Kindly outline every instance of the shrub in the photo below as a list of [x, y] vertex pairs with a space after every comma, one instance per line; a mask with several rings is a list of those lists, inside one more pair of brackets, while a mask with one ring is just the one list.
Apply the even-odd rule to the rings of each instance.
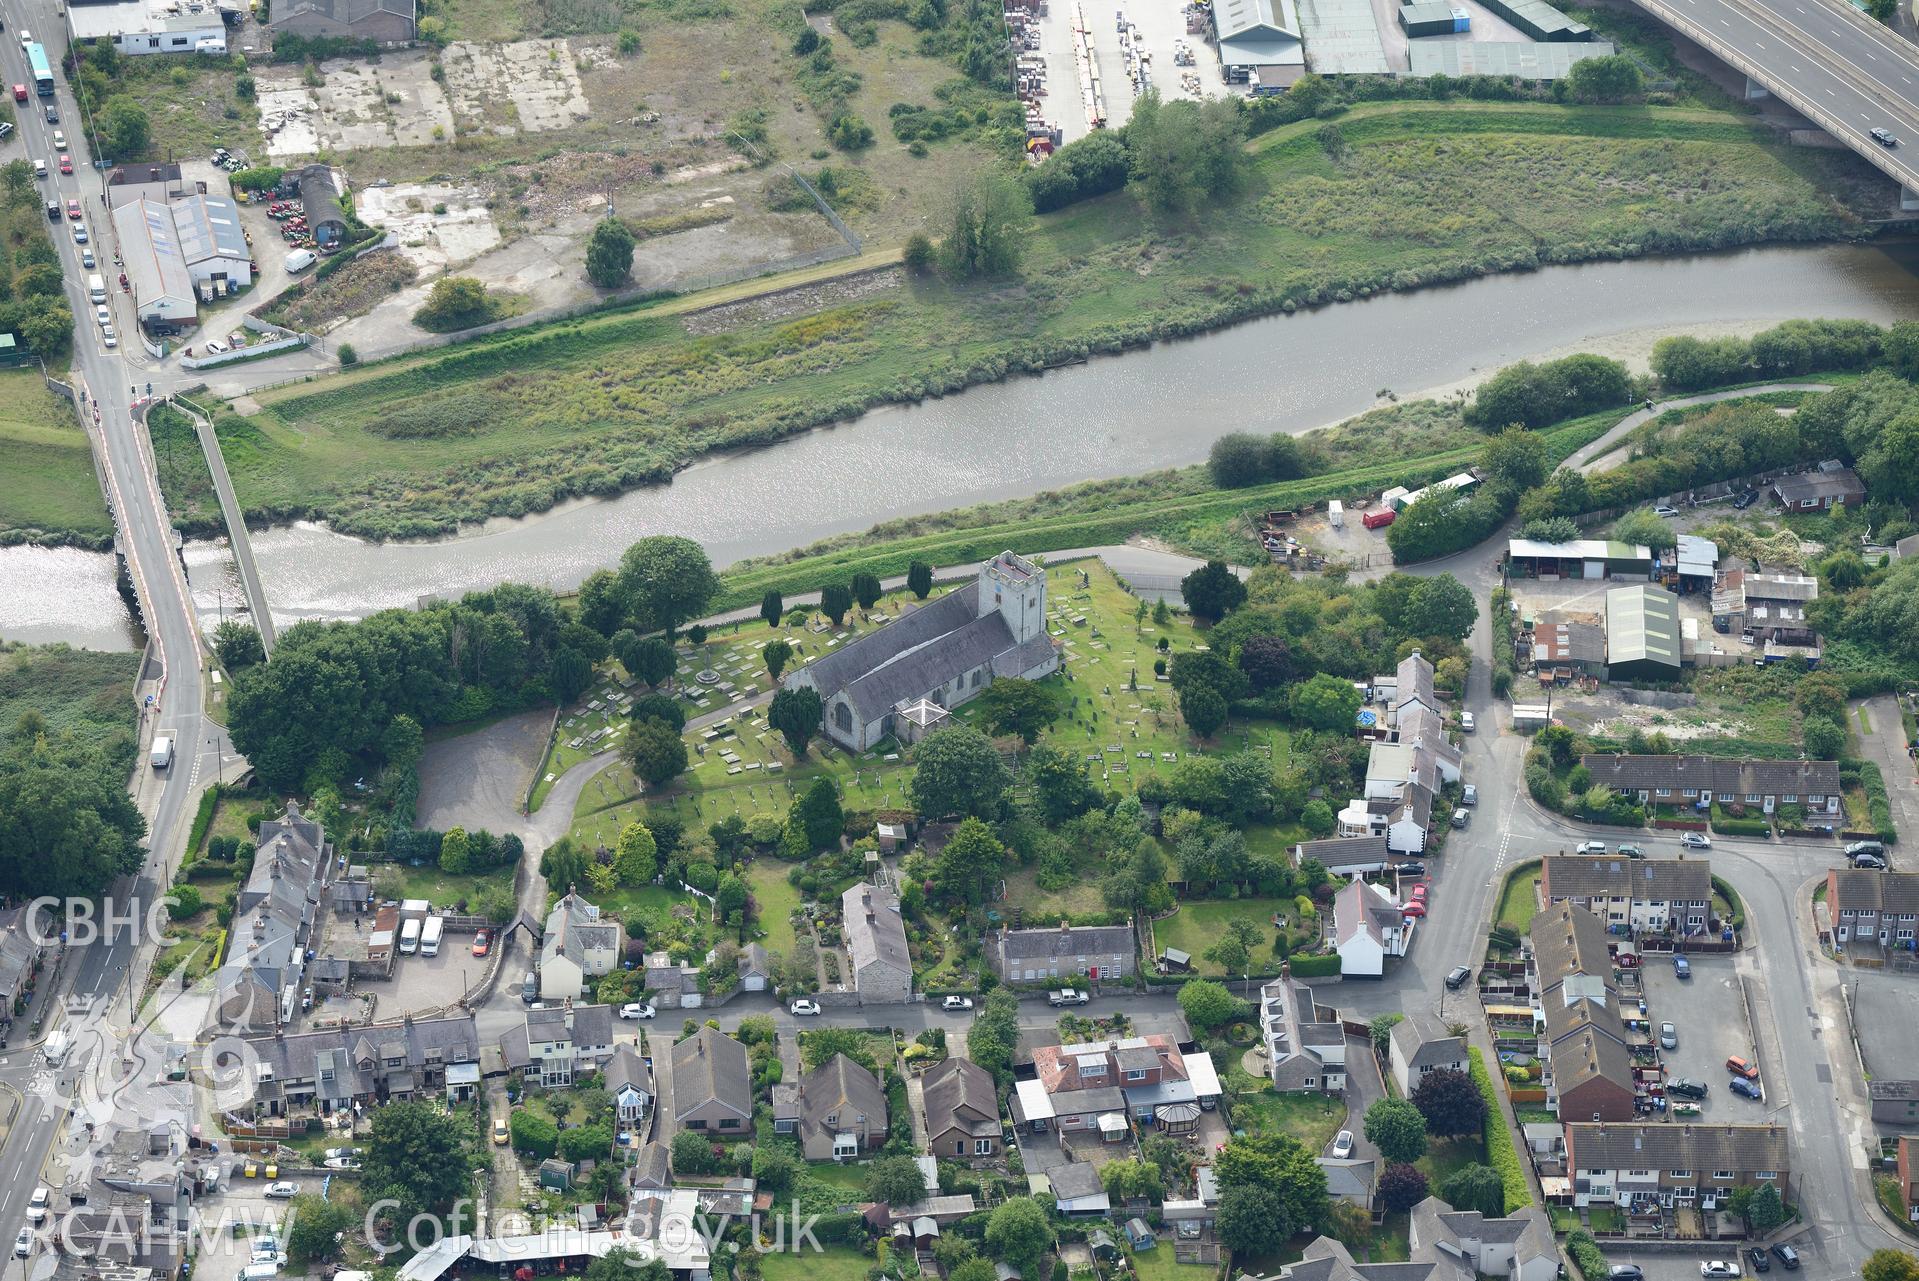
[[1589, 1281], [1602, 1281], [1609, 1276], [1610, 1269], [1606, 1259], [1591, 1234], [1583, 1229], [1572, 1232], [1566, 1239], [1566, 1249], [1581, 1274]]
[[1480, 1049], [1469, 1048], [1471, 1075], [1488, 1107], [1483, 1136], [1488, 1164], [1500, 1174], [1505, 1189], [1506, 1213], [1511, 1214], [1533, 1202], [1526, 1174], [1502, 1114], [1496, 1086], [1487, 1070]]
[[1335, 953], [1319, 955], [1296, 955], [1289, 958], [1290, 973], [1299, 978], [1327, 977], [1341, 973], [1341, 958]]
[[343, 343], [339, 346], [337, 354], [340, 364], [344, 367], [349, 367], [357, 364], [359, 359], [356, 349], [351, 343]]

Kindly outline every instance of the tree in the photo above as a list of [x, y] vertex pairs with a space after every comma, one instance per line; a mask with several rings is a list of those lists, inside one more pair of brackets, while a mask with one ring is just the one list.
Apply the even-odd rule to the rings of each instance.
[[1544, 482], [1550, 470], [1551, 463], [1544, 440], [1521, 428], [1509, 428], [1490, 438], [1481, 449], [1479, 462], [1488, 479], [1503, 482], [1516, 492], [1535, 488]]
[[1580, 534], [1579, 526], [1571, 518], [1561, 516], [1528, 521], [1522, 528], [1521, 535], [1525, 539], [1549, 543], [1561, 543], [1576, 540]]
[[908, 788], [909, 797], [921, 818], [935, 819], [953, 815], [966, 815], [995, 820], [1003, 809], [1004, 797], [1012, 779], [989, 739], [968, 725], [958, 724], [936, 730], [921, 742], [916, 753], [917, 768]]
[[1809, 719], [1802, 723], [1802, 743], [1807, 756], [1817, 760], [1836, 760], [1843, 754], [1846, 743], [1846, 731], [1833, 721], [1822, 719]]
[[[711, 1139], [695, 1131], [681, 1130], [674, 1137], [670, 1145], [671, 1165], [673, 1172], [679, 1174], [702, 1175], [716, 1172], [720, 1167], [720, 1162], [714, 1153]], [[522, 1113], [516, 1112], [516, 1117]]]
[[632, 888], [651, 884], [658, 874], [658, 846], [655, 837], [645, 824], [636, 820], [626, 825], [620, 832], [613, 865], [620, 884]]
[[1260, 940], [1259, 931], [1245, 917], [1235, 917], [1228, 921], [1224, 933], [1204, 955], [1228, 973], [1248, 974], [1253, 949]]
[[1505, 1212], [1503, 1180], [1496, 1170], [1482, 1164], [1468, 1164], [1455, 1171], [1439, 1185], [1438, 1195], [1457, 1210], [1464, 1211], [1476, 1210], [1488, 1217], [1501, 1217]]
[[442, 1214], [470, 1188], [471, 1177], [466, 1148], [472, 1124], [421, 1102], [394, 1102], [374, 1111], [360, 1183], [367, 1205], [387, 1197], [397, 1202], [395, 1218], [401, 1222], [422, 1214]]
[[1180, 713], [1190, 731], [1202, 739], [1210, 739], [1223, 727], [1228, 718], [1229, 708], [1221, 694], [1212, 687], [1199, 686], [1179, 695]]
[[1101, 1186], [1113, 1200], [1147, 1199], [1158, 1201], [1164, 1198], [1164, 1181], [1157, 1165], [1136, 1159], [1123, 1159], [1109, 1162], [1100, 1168]]
[[1576, 101], [1584, 103], [1619, 103], [1639, 97], [1643, 90], [1643, 77], [1638, 65], [1631, 57], [1618, 54], [1582, 60], [1574, 65], [1566, 79], [1569, 95]]
[[611, 1128], [603, 1123], [572, 1127], [559, 1134], [559, 1153], [567, 1160], [577, 1162], [592, 1159], [605, 1159], [613, 1148], [613, 1134]]
[[1898, 1249], [1878, 1249], [1873, 1252], [1863, 1266], [1861, 1274], [1862, 1281], [1919, 1281], [1919, 1257]]
[[1261, 635], [1248, 638], [1240, 646], [1237, 661], [1240, 670], [1247, 676], [1253, 691], [1265, 693], [1282, 687], [1297, 679], [1297, 666], [1294, 660], [1291, 646], [1285, 638], [1274, 635]]
[[1352, 732], [1363, 697], [1350, 680], [1340, 678], [1325, 672], [1317, 672], [1307, 681], [1294, 687], [1289, 698], [1291, 715], [1295, 721], [1309, 728], [1344, 734]]
[[1618, 541], [1629, 544], [1643, 544], [1655, 551], [1673, 548], [1676, 544], [1676, 535], [1671, 524], [1648, 509], [1640, 508], [1622, 515], [1614, 524], [1613, 537]]
[[909, 564], [907, 575], [907, 585], [917, 599], [924, 600], [929, 594], [933, 585], [933, 569], [929, 564], [919, 561], [914, 561]]
[[1216, 1228], [1221, 1242], [1237, 1254], [1261, 1256], [1273, 1254], [1304, 1225], [1288, 1217], [1283, 1196], [1278, 1190], [1253, 1184], [1240, 1184], [1221, 1188], [1216, 1213]]
[[1758, 1186], [1744, 1215], [1745, 1220], [1754, 1234], [1763, 1236], [1776, 1228], [1785, 1221], [1786, 1213], [1781, 1196], [1775, 1182], [1764, 1182]]
[[33, 202], [35, 179], [33, 168], [26, 159], [15, 159], [0, 168], [0, 182], [4, 183], [6, 203], [11, 207], [21, 208]]
[[1486, 1106], [1483, 1096], [1465, 1072], [1442, 1068], [1427, 1073], [1412, 1093], [1412, 1102], [1425, 1119], [1428, 1133], [1441, 1138], [1448, 1138], [1480, 1134], [1486, 1119]]
[[629, 713], [629, 719], [635, 722], [656, 721], [667, 726], [677, 732], [683, 730], [686, 719], [686, 708], [680, 701], [665, 693], [653, 692], [642, 696], [635, 700]]
[[1222, 1188], [1260, 1187], [1276, 1194], [1281, 1241], [1290, 1237], [1298, 1228], [1325, 1221], [1328, 1209], [1325, 1174], [1316, 1161], [1316, 1154], [1288, 1135], [1271, 1135], [1230, 1140], [1215, 1157], [1215, 1170]]
[[795, 805], [793, 810], [812, 852], [838, 847], [845, 822], [839, 791], [830, 778], [823, 775], [816, 778]]
[[639, 639], [622, 657], [622, 665], [628, 667], [629, 674], [655, 688], [665, 684], [677, 669], [677, 657], [672, 644], [658, 637]]
[[878, 577], [870, 573], [860, 573], [853, 577], [850, 587], [855, 600], [862, 611], [868, 611], [876, 604], [883, 594], [883, 587]]
[[880, 1158], [869, 1166], [866, 1183], [867, 1198], [875, 1202], [890, 1205], [914, 1205], [925, 1199], [925, 1179], [913, 1157], [902, 1155]]
[[1030, 1197], [1015, 1197], [1006, 1201], [992, 1211], [985, 1228], [985, 1241], [988, 1253], [994, 1260], [1010, 1264], [1024, 1273], [1034, 1273], [1041, 1258], [1052, 1242], [1052, 1231], [1040, 1206]]
[[1216, 440], [1209, 451], [1208, 468], [1214, 484], [1223, 489], [1241, 488], [1263, 483], [1267, 478], [1266, 470], [1267, 452], [1265, 442], [1258, 436], [1248, 433], [1231, 433]]
[[769, 589], [763, 596], [760, 611], [760, 617], [770, 627], [776, 628], [780, 626], [784, 615], [784, 605], [781, 593], [776, 590]]
[[230, 677], [246, 668], [267, 661], [263, 641], [258, 631], [250, 625], [228, 618], [219, 623], [215, 630], [213, 641], [216, 656]]
[[987, 167], [959, 183], [953, 199], [948, 234], [941, 246], [940, 259], [943, 271], [956, 278], [1002, 276], [1018, 270], [1033, 205], [1024, 185], [995, 167]]
[[1471, 634], [1477, 619], [1477, 604], [1472, 591], [1448, 572], [1422, 580], [1408, 597], [1403, 625], [1411, 635], [1461, 641]]
[[1381, 1175], [1378, 1186], [1379, 1194], [1384, 1207], [1389, 1213], [1405, 1213], [1428, 1196], [1428, 1181], [1426, 1175], [1411, 1164], [1394, 1163], [1388, 1165]]
[[97, 120], [97, 131], [108, 156], [115, 161], [135, 159], [147, 152], [151, 139], [151, 126], [147, 111], [130, 97], [116, 94], [107, 100]]
[[1373, 1103], [1365, 1115], [1364, 1130], [1366, 1138], [1376, 1146], [1387, 1161], [1411, 1164], [1424, 1155], [1427, 1144], [1426, 1121], [1414, 1105], [1405, 1099], [1383, 1098]]
[[1322, 799], [1315, 798], [1302, 807], [1300, 818], [1301, 823], [1316, 839], [1330, 836], [1336, 826], [1336, 817], [1329, 803]]
[[782, 639], [776, 639], [767, 643], [762, 650], [762, 656], [771, 679], [777, 682], [794, 652], [791, 644]]
[[1223, 561], [1211, 560], [1189, 574], [1181, 582], [1181, 595], [1187, 607], [1195, 617], [1209, 623], [1214, 623], [1244, 603], [1247, 595], [1245, 585]]
[[981, 718], [996, 734], [1017, 735], [1029, 748], [1036, 742], [1042, 730], [1057, 717], [1058, 707], [1050, 691], [1034, 681], [1009, 677], [994, 680], [976, 699]]
[[464, 875], [470, 870], [470, 843], [468, 833], [461, 827], [456, 826], [445, 833], [442, 839], [439, 860], [440, 870], [451, 875]]
[[1379, 1014], [1369, 1021], [1369, 1034], [1375, 1054], [1383, 1060], [1390, 1052], [1391, 1029], [1404, 1019], [1405, 1015], [1395, 1012]]
[[1050, 823], [1059, 823], [1085, 812], [1099, 802], [1099, 794], [1087, 776], [1084, 765], [1075, 757], [1057, 748], [1041, 745], [1027, 757], [1026, 771], [1033, 784], [1036, 799], [1041, 815]]
[[486, 323], [494, 318], [494, 306], [482, 281], [468, 277], [447, 276], [436, 281], [423, 305], [414, 312], [414, 320], [419, 326], [433, 332], [452, 332]]
[[636, 776], [653, 788], [662, 786], [685, 771], [689, 762], [686, 747], [678, 731], [658, 720], [630, 721], [622, 751]]
[[594, 670], [591, 660], [574, 648], [563, 648], [554, 655], [550, 674], [554, 701], [561, 706], [573, 704], [593, 684]]
[[820, 609], [837, 626], [841, 626], [852, 604], [852, 594], [849, 586], [845, 584], [830, 584], [821, 590]]
[[644, 630], [659, 629], [669, 633], [702, 613], [720, 586], [705, 551], [694, 541], [682, 537], [656, 536], [643, 539], [628, 548], [621, 558], [617, 581], [628, 602], [628, 615]]
[[1181, 986], [1178, 1002], [1190, 1025], [1198, 1030], [1209, 1031], [1245, 1017], [1249, 1010], [1248, 1002], [1235, 996], [1222, 984], [1211, 980], [1194, 979]]
[[769, 726], [781, 734], [794, 756], [805, 756], [808, 741], [821, 727], [822, 707], [819, 691], [809, 686], [783, 688], [776, 693], [768, 708], [767, 719]]
[[289, 1222], [284, 1243], [289, 1262], [300, 1265], [327, 1261], [337, 1256], [341, 1248], [340, 1236], [354, 1227], [357, 1217], [353, 1209], [340, 1200], [330, 1200], [314, 1194], [303, 1194], [294, 1198], [289, 1207]]
[[984, 901], [1003, 874], [1008, 852], [990, 827], [976, 818], [969, 817], [961, 823], [940, 853], [935, 864], [935, 876], [944, 893], [952, 899], [970, 905], [976, 905]]
[[976, 1063], [994, 1074], [1001, 1084], [1010, 1082], [1012, 1075], [1011, 1058], [1019, 1036], [1019, 1005], [1017, 995], [1003, 987], [988, 993], [981, 1005], [979, 1015], [966, 1034], [967, 1055]]
[[632, 232], [619, 220], [609, 217], [596, 224], [589, 238], [586, 252], [585, 269], [589, 282], [602, 289], [614, 289], [629, 278], [633, 261], [635, 242]]
[[1137, 100], [1125, 136], [1131, 159], [1131, 175], [1137, 191], [1154, 213], [1169, 217], [1188, 215], [1204, 200], [1214, 200], [1231, 194], [1241, 184], [1245, 162], [1241, 147], [1243, 124], [1236, 106], [1221, 99], [1201, 104], [1182, 99], [1166, 103], [1150, 92]]
[[909, 235], [902, 249], [902, 264], [911, 275], [921, 277], [929, 275], [935, 268], [938, 258], [937, 250], [932, 241], [925, 233], [916, 231]]

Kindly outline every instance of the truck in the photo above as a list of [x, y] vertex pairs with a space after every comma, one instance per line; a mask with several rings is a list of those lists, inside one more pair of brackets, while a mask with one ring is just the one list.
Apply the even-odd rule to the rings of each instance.
[[444, 930], [444, 918], [437, 916], [427, 917], [420, 935], [420, 954], [429, 957], [436, 956], [440, 947]]
[[1063, 988], [1058, 990], [1049, 991], [1048, 998], [1049, 1005], [1056, 1007], [1072, 1005], [1082, 1005], [1088, 1003], [1090, 999], [1088, 994], [1073, 988]]
[[1397, 512], [1393, 509], [1389, 507], [1364, 513], [1361, 518], [1363, 526], [1368, 529], [1379, 529], [1390, 525], [1396, 520]]
[[418, 951], [421, 937], [421, 921], [417, 919], [408, 919], [403, 924], [400, 943], [400, 950], [402, 954], [411, 955]]
[[154, 770], [161, 771], [168, 769], [173, 761], [174, 746], [172, 738], [167, 736], [155, 736], [149, 754], [150, 765]]
[[62, 1064], [68, 1049], [69, 1041], [65, 1030], [56, 1030], [47, 1038], [43, 1048], [44, 1057], [48, 1065], [57, 1067]]

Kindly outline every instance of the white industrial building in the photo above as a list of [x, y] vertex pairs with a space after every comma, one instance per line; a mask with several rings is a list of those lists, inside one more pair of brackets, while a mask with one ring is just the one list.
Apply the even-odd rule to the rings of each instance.
[[190, 321], [197, 315], [193, 281], [182, 254], [170, 205], [139, 199], [116, 208], [111, 213], [138, 319], [143, 323]]
[[251, 256], [236, 204], [229, 198], [211, 195], [194, 195], [174, 202], [170, 206], [183, 256], [189, 272], [196, 284], [218, 286], [223, 284], [230, 290], [249, 286], [252, 281]]
[[225, 23], [219, 7], [210, 0], [120, 0], [108, 3], [71, 3], [65, 9], [71, 41], [109, 40], [119, 52], [126, 55], [196, 53], [223, 56], [228, 52]]

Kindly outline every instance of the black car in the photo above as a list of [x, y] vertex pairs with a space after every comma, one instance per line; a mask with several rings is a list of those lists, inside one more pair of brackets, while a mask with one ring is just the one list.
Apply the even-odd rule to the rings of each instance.
[[1870, 135], [1874, 141], [1887, 148], [1897, 147], [1898, 143], [1898, 138], [1885, 129], [1878, 126], [1869, 130]]
[[1750, 1099], [1761, 1099], [1763, 1095], [1759, 1084], [1744, 1077], [1735, 1076], [1730, 1079], [1729, 1086], [1733, 1092]]
[[1756, 502], [1760, 496], [1758, 490], [1750, 489], [1738, 495], [1733, 504], [1736, 510], [1744, 510]]
[[1709, 1086], [1704, 1083], [1680, 1077], [1667, 1083], [1666, 1089], [1669, 1094], [1695, 1100], [1704, 1099], [1709, 1093]]
[[61, 209], [57, 200], [50, 200], [46, 202], [46, 211], [49, 221], [57, 223], [60, 219], [61, 215]]
[[1756, 1273], [1763, 1273], [1769, 1271], [1771, 1265], [1769, 1256], [1763, 1247], [1751, 1247], [1746, 1251], [1746, 1255], [1752, 1269]]
[[1800, 1266], [1800, 1259], [1795, 1249], [1790, 1244], [1780, 1243], [1772, 1246], [1772, 1252], [1779, 1260], [1787, 1270], [1798, 1270]]
[[1416, 860], [1412, 860], [1395, 865], [1393, 870], [1404, 876], [1425, 876], [1427, 869], [1423, 862]]
[[1856, 857], [1863, 854], [1867, 854], [1883, 858], [1886, 851], [1883, 843], [1876, 840], [1862, 840], [1847, 844], [1844, 848], [1844, 853], [1849, 857]]
[[1446, 977], [1445, 982], [1446, 987], [1451, 990], [1457, 990], [1472, 978], [1472, 970], [1466, 966], [1457, 966], [1452, 969]]
[[1635, 1265], [1614, 1265], [1609, 1268], [1608, 1275], [1609, 1281], [1644, 1281], [1644, 1275], [1642, 1269]]
[[45, 109], [45, 118], [47, 123], [51, 124], [55, 124], [59, 123], [59, 117], [57, 106], [53, 104], [48, 104]]

